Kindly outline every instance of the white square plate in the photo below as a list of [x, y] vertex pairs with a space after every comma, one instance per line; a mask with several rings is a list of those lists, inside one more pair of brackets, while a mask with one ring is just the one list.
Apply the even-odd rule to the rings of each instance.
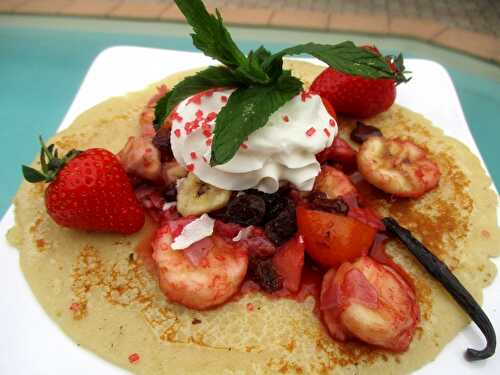
[[[111, 375], [126, 374], [127, 372], [104, 361], [76, 345], [49, 319], [35, 299], [20, 270], [17, 250], [8, 245], [5, 239], [6, 232], [14, 223], [12, 206], [0, 222], [0, 284], [2, 288], [2, 298], [0, 304], [0, 375], [18, 374], [29, 375], [41, 374], [62, 375], [106, 374]], [[67, 128], [81, 112], [110, 97], [141, 89], [145, 86], [175, 72], [209, 64], [214, 61], [199, 53], [129, 47], [113, 47], [104, 51], [95, 59], [84, 80], [79, 91], [59, 129]], [[407, 84], [398, 87], [398, 103], [423, 114], [446, 132], [465, 143], [476, 155], [480, 155], [466, 123], [458, 97], [450, 77], [441, 65], [428, 60], [408, 59], [406, 63], [414, 78]], [[483, 348], [483, 337], [474, 325], [470, 325], [455, 338], [434, 361], [416, 372], [420, 374], [495, 374], [500, 366], [500, 354], [486, 361], [472, 363], [466, 362], [462, 356], [467, 347]], [[486, 290], [484, 308], [499, 333], [500, 331], [500, 278], [497, 277], [493, 285]], [[497, 267], [500, 261], [496, 260]]]

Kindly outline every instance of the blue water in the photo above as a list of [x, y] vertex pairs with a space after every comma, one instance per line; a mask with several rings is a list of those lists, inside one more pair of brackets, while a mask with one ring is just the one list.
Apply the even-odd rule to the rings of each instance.
[[[30, 163], [38, 148], [36, 137], [39, 133], [46, 138], [56, 131], [75, 95], [87, 70], [98, 53], [108, 47], [116, 45], [129, 45], [184, 50], [188, 51], [195, 50], [184, 26], [163, 24], [155, 28], [154, 24], [111, 21], [93, 21], [74, 19], [0, 16], [0, 138], [2, 142], [0, 153], [2, 164], [0, 171], [0, 216], [7, 209], [21, 179], [20, 168], [21, 163]], [[396, 48], [411, 57], [430, 58], [443, 64], [448, 70], [458, 91], [461, 102], [475, 139], [497, 186], [500, 186], [500, 159], [496, 154], [500, 137], [500, 69], [457, 54], [451, 57], [449, 53], [414, 41], [365, 37], [365, 40], [373, 40], [384, 50]], [[269, 49], [275, 50], [300, 42], [307, 36], [313, 36], [315, 40], [334, 41], [348, 37], [356, 42], [364, 37], [345, 35], [282, 32], [251, 29], [237, 29], [234, 35], [244, 50], [255, 48], [264, 42]]]

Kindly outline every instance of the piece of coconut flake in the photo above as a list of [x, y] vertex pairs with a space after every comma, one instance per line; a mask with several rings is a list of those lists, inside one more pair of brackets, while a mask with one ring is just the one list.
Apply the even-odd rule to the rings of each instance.
[[202, 216], [186, 225], [181, 232], [175, 239], [171, 246], [172, 250], [180, 250], [188, 248], [192, 244], [212, 235], [214, 228], [215, 220], [210, 217], [206, 214], [203, 214]]
[[162, 210], [162, 211], [166, 211], [177, 205], [177, 202], [175, 201], [171, 202], [167, 202], [163, 205]]
[[236, 236], [232, 239], [233, 242], [237, 242], [248, 238], [251, 233], [253, 229], [253, 226], [249, 226], [240, 230]]

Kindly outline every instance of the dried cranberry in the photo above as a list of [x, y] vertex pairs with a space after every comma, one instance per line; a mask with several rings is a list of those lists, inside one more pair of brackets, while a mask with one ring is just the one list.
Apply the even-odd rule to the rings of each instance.
[[263, 257], [268, 257], [273, 255], [277, 252], [277, 247], [266, 237], [263, 232], [262, 235], [252, 236], [244, 240], [243, 243], [246, 248], [249, 255], [255, 255]]
[[226, 216], [229, 221], [243, 225], [257, 225], [262, 222], [262, 220], [266, 211], [266, 205], [264, 201], [260, 196], [252, 194], [247, 194], [243, 193], [243, 194], [236, 196], [228, 205], [226, 212]]
[[281, 211], [276, 217], [266, 223], [265, 228], [265, 232], [267, 237], [276, 245], [280, 245], [290, 238], [296, 233], [297, 229], [295, 209], [295, 205], [291, 199], [287, 198], [287, 204], [286, 208]]
[[163, 198], [164, 196], [166, 202], [172, 202], [177, 200], [177, 191], [176, 184], [174, 183], [170, 183], [172, 184], [167, 185], [164, 190], [163, 193]]
[[156, 134], [152, 141], [154, 146], [160, 151], [161, 157], [162, 162], [168, 161], [173, 159], [173, 155], [171, 147], [171, 143], [170, 136], [171, 132], [170, 128], [162, 127]]
[[359, 144], [363, 143], [365, 141], [370, 137], [375, 136], [383, 136], [382, 132], [377, 128], [373, 126], [365, 124], [360, 121], [356, 121], [356, 128], [352, 130], [350, 136], [351, 140]]
[[260, 286], [264, 291], [269, 292], [273, 292], [278, 290], [282, 288], [282, 280], [274, 267], [273, 263], [272, 258], [263, 258], [256, 256], [251, 256], [249, 260], [249, 272], [250, 278]]
[[348, 205], [342, 197], [337, 197], [333, 199], [327, 198], [326, 194], [322, 192], [314, 192], [309, 196], [309, 201], [313, 209], [315, 209], [336, 214], [347, 215], [349, 209]]

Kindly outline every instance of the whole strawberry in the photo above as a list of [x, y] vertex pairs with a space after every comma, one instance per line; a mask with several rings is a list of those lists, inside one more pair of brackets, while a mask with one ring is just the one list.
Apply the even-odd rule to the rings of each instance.
[[[329, 68], [325, 69], [315, 80], [311, 86], [311, 91], [315, 92], [328, 100], [333, 106], [338, 113], [360, 118], [365, 118], [373, 116], [386, 110], [394, 103], [396, 96], [396, 88], [397, 84], [409, 81], [404, 75], [403, 57], [400, 55], [395, 59], [391, 56], [386, 57], [387, 62], [394, 72], [394, 78], [380, 79], [374, 79], [351, 75]], [[365, 47], [374, 53], [380, 55], [379, 51], [373, 47]]]
[[110, 232], [115, 232], [123, 234], [131, 234], [141, 229], [145, 220], [144, 210], [135, 196], [131, 183], [116, 156], [105, 149], [95, 148], [81, 152], [73, 150], [60, 159], [53, 145], [46, 147], [41, 139], [42, 148], [40, 157], [42, 172], [23, 165], [23, 175], [28, 182], [38, 182], [45, 181], [50, 183], [45, 192], [45, 204], [48, 213], [57, 224], [70, 228], [93, 231]]

